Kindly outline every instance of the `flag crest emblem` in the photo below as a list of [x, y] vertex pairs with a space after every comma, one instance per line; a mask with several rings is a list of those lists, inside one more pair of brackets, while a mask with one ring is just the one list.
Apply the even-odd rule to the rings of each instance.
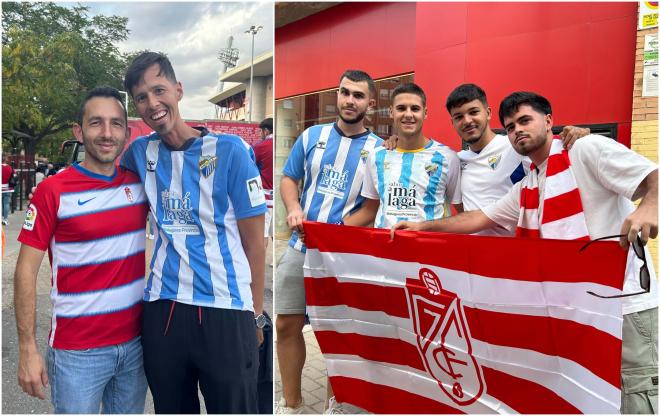
[[481, 368], [472, 353], [469, 330], [460, 300], [455, 294], [442, 289], [441, 282], [435, 272], [428, 268], [420, 268], [418, 278], [406, 278], [406, 289], [410, 316], [413, 317], [418, 350], [428, 374], [436, 380], [441, 390], [455, 403], [460, 406], [467, 406], [479, 399], [485, 389]]

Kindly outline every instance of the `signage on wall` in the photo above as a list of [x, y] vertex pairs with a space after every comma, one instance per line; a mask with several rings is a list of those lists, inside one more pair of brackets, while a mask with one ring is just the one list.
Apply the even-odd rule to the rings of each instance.
[[640, 1], [638, 28], [639, 30], [646, 29], [658, 26], [658, 1]]
[[646, 35], [644, 41], [644, 67], [642, 91], [642, 97], [658, 97], [658, 34], [653, 34], [651, 35]]
[[645, 66], [644, 69], [642, 91], [642, 97], [658, 97], [658, 65]]
[[645, 35], [644, 44], [644, 66], [653, 65], [658, 65], [658, 34], [652, 34], [650, 35]]

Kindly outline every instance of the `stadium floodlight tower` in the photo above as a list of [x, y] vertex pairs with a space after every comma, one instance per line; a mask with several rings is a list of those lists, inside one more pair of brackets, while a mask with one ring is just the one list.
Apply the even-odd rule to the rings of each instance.
[[[219, 50], [217, 58], [223, 63], [223, 68], [219, 75], [218, 83], [217, 88], [217, 92], [222, 92], [224, 87], [224, 81], [221, 81], [220, 78], [229, 69], [235, 67], [237, 62], [239, 58], [239, 49], [232, 47], [233, 41], [233, 36], [230, 36], [227, 43], [227, 47]], [[216, 118], [218, 118], [218, 106], [215, 106]]]
[[253, 80], [254, 58], [254, 38], [257, 33], [264, 27], [260, 26], [256, 26], [252, 25], [252, 26], [244, 32], [247, 34], [251, 34], [252, 36], [251, 58], [250, 77], [250, 91], [249, 104], [248, 121], [252, 121], [253, 95], [252, 91], [253, 89]]

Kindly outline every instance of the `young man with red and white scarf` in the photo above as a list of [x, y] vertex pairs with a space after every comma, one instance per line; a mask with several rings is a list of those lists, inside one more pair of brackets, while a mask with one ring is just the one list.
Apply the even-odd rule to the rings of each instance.
[[[498, 225], [506, 227], [515, 225], [517, 236], [563, 239], [580, 239], [589, 240], [619, 234], [622, 247], [630, 246], [623, 294], [643, 292], [639, 295], [623, 297], [622, 402], [622, 413], [653, 413], [657, 405], [657, 289], [653, 263], [648, 248], [644, 248], [650, 279], [650, 287], [648, 293], [640, 286], [640, 274], [643, 263], [634, 252], [632, 245], [639, 238], [643, 245], [658, 234], [658, 167], [650, 161], [611, 139], [597, 135], [589, 135], [576, 142], [570, 150], [563, 149], [560, 140], [552, 134], [553, 119], [551, 106], [547, 99], [537, 94], [528, 92], [515, 92], [504, 99], [500, 105], [499, 117], [515, 150], [520, 154], [529, 156], [533, 163], [529, 174], [512, 188], [508, 194], [497, 202], [481, 210], [470, 211], [448, 218], [420, 223], [401, 222], [392, 227], [392, 233], [401, 229], [458, 233], [472, 233]], [[637, 208], [631, 202], [642, 198]]]

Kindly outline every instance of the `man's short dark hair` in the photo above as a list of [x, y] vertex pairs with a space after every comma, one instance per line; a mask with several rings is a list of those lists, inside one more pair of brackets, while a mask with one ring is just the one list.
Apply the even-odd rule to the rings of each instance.
[[405, 83], [397, 86], [392, 93], [391, 100], [394, 101], [394, 99], [397, 95], [406, 93], [416, 95], [420, 97], [422, 101], [423, 106], [426, 107], [426, 96], [422, 88], [417, 85], [418, 84], [412, 83]]
[[371, 98], [376, 98], [376, 90], [374, 81], [369, 74], [363, 71], [359, 70], [346, 70], [341, 76], [339, 80], [340, 84], [345, 77], [351, 81], [356, 82], [367, 82]]
[[164, 54], [149, 51], [145, 51], [136, 57], [129, 66], [126, 72], [124, 83], [124, 87], [132, 97], [133, 96], [132, 91], [133, 87], [140, 83], [144, 75], [145, 71], [153, 65], [158, 63], [159, 69], [159, 76], [163, 75], [169, 80], [175, 83], [177, 82], [175, 73], [169, 60]]
[[529, 105], [534, 110], [544, 115], [552, 114], [551, 104], [546, 98], [538, 94], [531, 92], [514, 92], [503, 99], [499, 107], [499, 118], [500, 122], [504, 127], [504, 118], [509, 117], [516, 113], [521, 105]]
[[273, 119], [271, 118], [266, 118], [259, 124], [259, 128], [268, 130], [271, 133], [273, 133]]
[[469, 83], [467, 84], [463, 84], [455, 88], [448, 96], [446, 102], [446, 110], [451, 113], [452, 108], [459, 107], [471, 101], [478, 100], [486, 107], [488, 107], [487, 98], [483, 89], [474, 84]]
[[87, 93], [79, 107], [78, 116], [78, 124], [82, 126], [85, 109], [87, 102], [93, 98], [98, 97], [111, 98], [115, 98], [120, 104], [122, 108], [125, 121], [127, 124], [127, 110], [124, 103], [123, 99], [118, 90], [112, 87], [106, 86], [100, 86], [94, 88]]

